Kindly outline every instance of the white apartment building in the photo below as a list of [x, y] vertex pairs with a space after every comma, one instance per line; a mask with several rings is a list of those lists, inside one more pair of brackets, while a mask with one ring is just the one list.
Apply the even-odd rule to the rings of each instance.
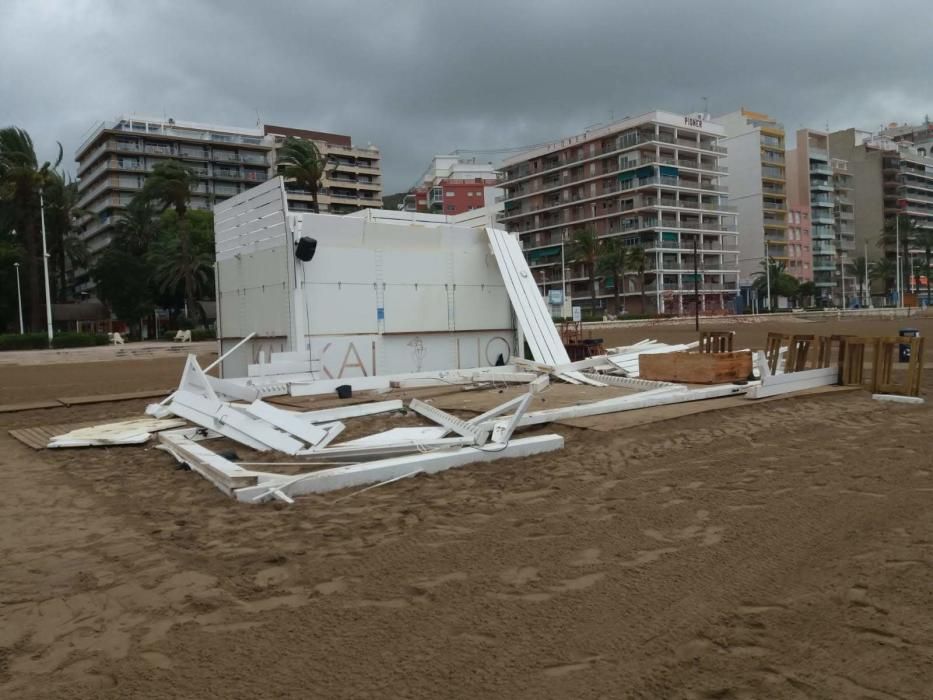
[[[647, 259], [643, 307], [640, 275], [629, 272], [622, 281], [621, 295], [628, 313], [682, 314], [691, 312], [698, 302], [701, 312], [732, 311], [738, 288], [738, 249], [734, 209], [726, 204], [726, 188], [722, 183], [726, 170], [721, 164], [727, 150], [720, 144], [725, 129], [699, 116], [654, 111], [587, 131], [509, 158], [503, 164], [505, 207], [500, 220], [510, 231], [517, 232], [542, 293], [561, 288], [577, 305], [592, 306], [590, 283], [582, 261], [572, 259], [572, 242], [577, 231], [590, 228], [602, 239], [619, 237], [627, 247], [644, 249]], [[616, 280], [601, 277], [597, 284], [596, 308], [613, 311]], [[694, 267], [699, 269], [699, 300], [694, 298]]]
[[741, 286], [746, 287], [754, 281], [754, 274], [762, 270], [762, 262], [767, 256], [786, 263], [788, 259], [786, 174], [785, 167], [785, 135], [783, 125], [765, 114], [742, 109], [716, 117], [712, 120], [724, 129], [725, 136], [720, 143], [728, 150], [722, 162], [729, 168], [730, 202], [736, 209], [738, 217]]

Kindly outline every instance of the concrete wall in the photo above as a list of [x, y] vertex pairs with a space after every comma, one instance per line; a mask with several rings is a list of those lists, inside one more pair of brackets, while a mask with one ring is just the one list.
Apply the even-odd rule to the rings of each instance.
[[740, 284], [744, 285], [751, 282], [753, 273], [761, 269], [760, 260], [765, 254], [762, 201], [761, 159], [760, 138], [759, 132], [755, 128], [747, 127], [745, 132], [723, 139], [720, 143], [729, 151], [721, 163], [728, 168], [729, 204], [737, 208]]

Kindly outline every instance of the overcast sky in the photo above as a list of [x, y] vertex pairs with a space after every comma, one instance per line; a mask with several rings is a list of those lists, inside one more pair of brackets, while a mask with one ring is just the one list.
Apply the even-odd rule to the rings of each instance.
[[[930, 7], [922, 0], [877, 2], [857, 0], [679, 0], [530, 0], [412, 1], [143, 0], [3, 0], [0, 24], [0, 126], [14, 124], [30, 131], [43, 157], [50, 157], [59, 140], [72, 173], [75, 148], [95, 123], [126, 113], [241, 126], [269, 123], [350, 134], [357, 144], [373, 143], [382, 149], [385, 193], [408, 189], [435, 154], [461, 149], [490, 149], [539, 143], [582, 131], [586, 126], [659, 108], [677, 112], [700, 111], [706, 96], [713, 115], [746, 106], [781, 119], [790, 133], [800, 127], [876, 129], [888, 121], [918, 121], [933, 110], [933, 60]], [[476, 156], [498, 162], [499, 155]]]

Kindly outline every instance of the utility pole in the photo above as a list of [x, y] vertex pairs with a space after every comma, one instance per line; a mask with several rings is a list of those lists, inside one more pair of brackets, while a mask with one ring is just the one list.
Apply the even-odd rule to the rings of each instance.
[[867, 304], [869, 308], [873, 308], [871, 294], [868, 257], [868, 246], [866, 241], [864, 244], [864, 266], [865, 288], [867, 299]]
[[841, 289], [842, 309], [845, 310], [846, 308], [845, 281], [845, 266], [846, 256], [843, 251], [840, 258], [841, 278]]
[[698, 252], [696, 237], [694, 237], [693, 245], [694, 267], [694, 292], [695, 314], [695, 330], [699, 332], [699, 305], [698, 282], [699, 278], [698, 269], [698, 262], [697, 258]]
[[766, 255], [765, 257], [766, 271], [767, 299], [767, 307], [769, 313], [772, 309], [771, 294], [770, 263], [770, 257]]
[[895, 245], [896, 251], [896, 288], [897, 300], [896, 307], [902, 307], [901, 265], [899, 239], [899, 215], [895, 214], [896, 230], [896, 241]]
[[44, 213], [44, 192], [40, 188], [40, 210], [43, 252], [44, 275], [46, 299], [47, 330], [49, 347], [51, 347], [53, 338], [52, 313], [52, 302], [50, 292], [50, 287], [48, 263], [49, 255], [47, 250], [46, 227]]
[[18, 312], [19, 310], [19, 331], [21, 335], [24, 334], [24, 325], [22, 301], [21, 291], [20, 268], [20, 262], [14, 262], [17, 284]]

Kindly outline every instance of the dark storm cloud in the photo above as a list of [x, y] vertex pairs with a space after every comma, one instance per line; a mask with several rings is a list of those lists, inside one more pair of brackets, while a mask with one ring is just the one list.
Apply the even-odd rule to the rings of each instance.
[[382, 149], [386, 193], [406, 189], [435, 154], [458, 149], [510, 147], [558, 138], [597, 123], [658, 108], [684, 112], [701, 110], [705, 95], [714, 114], [746, 106], [782, 119], [789, 133], [798, 128], [876, 128], [885, 121], [918, 121], [931, 109], [929, 11], [924, 2], [808, 1], [775, 3], [722, 0], [683, 2], [606, 1], [338, 2], [175, 1], [145, 2], [6, 0], [0, 32], [0, 123], [27, 127], [47, 157], [62, 140], [68, 158], [94, 123], [124, 113], [164, 115], [186, 120], [248, 126], [258, 121], [352, 134], [355, 143], [373, 142]]

